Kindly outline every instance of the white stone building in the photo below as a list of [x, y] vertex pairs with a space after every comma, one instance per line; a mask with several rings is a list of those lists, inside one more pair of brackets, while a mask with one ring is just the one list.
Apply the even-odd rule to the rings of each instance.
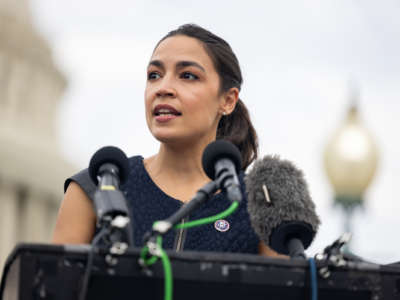
[[5, 259], [17, 242], [23, 241], [32, 242], [48, 242], [54, 225], [58, 208], [63, 195], [63, 181], [66, 176], [74, 172], [74, 168], [65, 162], [58, 149], [55, 122], [57, 107], [66, 85], [66, 80], [54, 64], [49, 47], [46, 42], [35, 29], [31, 20], [28, 0], [0, 0], [0, 274]]

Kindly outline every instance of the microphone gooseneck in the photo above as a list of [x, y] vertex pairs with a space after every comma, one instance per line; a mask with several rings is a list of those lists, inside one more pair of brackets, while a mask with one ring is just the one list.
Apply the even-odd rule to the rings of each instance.
[[293, 258], [305, 258], [304, 250], [310, 245], [319, 227], [320, 221], [315, 211], [315, 206], [310, 196], [306, 182], [303, 173], [290, 162], [286, 160], [282, 160], [277, 156], [267, 156], [255, 162], [253, 168], [248, 174], [245, 179], [248, 198], [248, 210], [253, 228], [263, 242], [279, 253], [289, 255]]
[[[213, 181], [208, 183], [198, 190], [192, 199], [186, 203], [177, 211], [165, 220], [158, 221], [154, 224], [152, 229], [158, 234], [165, 234], [182, 219], [190, 214], [204, 203], [209, 200], [216, 191], [220, 188], [227, 192], [227, 197], [233, 202], [240, 202], [242, 198], [242, 194], [240, 188], [240, 184], [236, 174], [240, 171], [241, 165], [241, 156], [239, 150], [230, 142], [223, 140], [218, 140], [209, 144], [204, 150], [202, 158], [202, 165], [205, 172]], [[151, 237], [152, 233], [147, 234], [147, 240]], [[192, 221], [201, 224], [200, 220]]]

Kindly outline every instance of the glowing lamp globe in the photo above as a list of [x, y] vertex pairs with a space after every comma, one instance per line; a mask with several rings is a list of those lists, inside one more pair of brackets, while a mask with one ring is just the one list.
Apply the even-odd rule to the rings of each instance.
[[378, 149], [369, 131], [365, 128], [360, 120], [356, 106], [352, 106], [349, 110], [344, 122], [335, 133], [325, 149], [324, 158], [325, 169], [329, 180], [334, 188], [336, 197], [335, 200], [344, 206], [351, 206], [361, 204], [363, 195], [373, 178], [377, 168], [378, 160]]

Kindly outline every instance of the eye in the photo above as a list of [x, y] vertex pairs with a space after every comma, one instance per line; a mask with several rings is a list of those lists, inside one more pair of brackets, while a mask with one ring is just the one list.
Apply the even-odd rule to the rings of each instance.
[[190, 72], [183, 72], [180, 77], [184, 79], [191, 80], [195, 80], [199, 79], [199, 77]]
[[154, 72], [149, 72], [147, 76], [147, 79], [150, 80], [155, 80], [161, 77], [159, 73], [152, 71]]

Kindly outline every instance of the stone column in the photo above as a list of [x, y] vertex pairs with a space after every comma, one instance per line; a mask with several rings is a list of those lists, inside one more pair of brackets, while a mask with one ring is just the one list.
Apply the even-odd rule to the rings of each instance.
[[0, 266], [2, 266], [5, 260], [15, 245], [17, 241], [17, 236], [19, 223], [18, 212], [18, 207], [17, 190], [15, 186], [11, 184], [6, 182], [0, 181], [0, 242]]
[[50, 238], [52, 229], [53, 228], [52, 219], [49, 215], [49, 204], [48, 198], [45, 193], [41, 193], [34, 190], [28, 191], [24, 206], [21, 212], [23, 222], [22, 226], [21, 239], [24, 242], [48, 242]]

